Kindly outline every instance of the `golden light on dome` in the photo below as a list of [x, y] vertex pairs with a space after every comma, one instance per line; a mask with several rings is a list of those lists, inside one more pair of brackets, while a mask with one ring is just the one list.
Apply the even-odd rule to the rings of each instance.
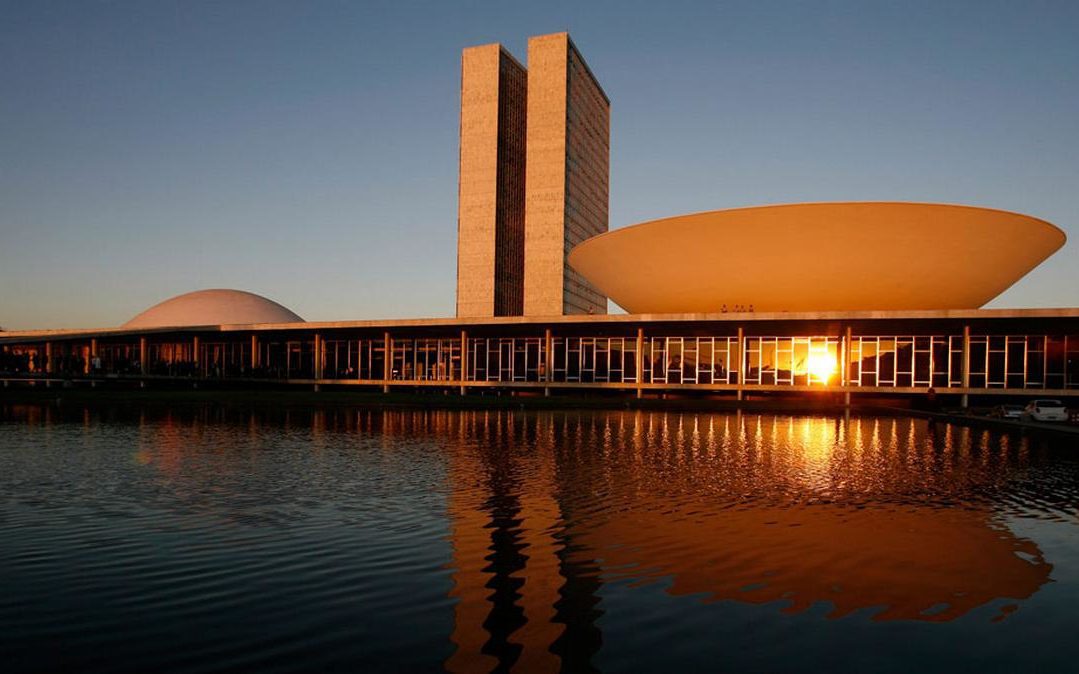
[[[1051, 223], [1029, 216], [992, 209], [957, 205], [895, 202], [838, 202], [774, 205], [704, 212], [661, 219], [621, 228], [589, 238], [573, 248], [567, 260], [588, 282], [631, 314], [752, 312], [792, 312], [960, 309], [979, 309], [1065, 244], [1065, 233]], [[806, 265], [805, 260], [834, 260], [838, 264]]]

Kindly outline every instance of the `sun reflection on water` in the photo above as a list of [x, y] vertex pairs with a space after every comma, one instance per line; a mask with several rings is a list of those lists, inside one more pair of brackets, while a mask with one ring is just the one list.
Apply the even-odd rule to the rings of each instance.
[[[138, 415], [127, 463], [153, 482], [150, 493], [183, 515], [176, 527], [210, 527], [238, 536], [253, 526], [295, 528], [308, 516], [327, 529], [373, 486], [364, 479], [377, 468], [383, 479], [437, 493], [447, 558], [441, 560], [452, 614], [447, 671], [590, 671], [604, 641], [604, 616], [612, 596], [662, 586], [662, 596], [759, 607], [779, 621], [824, 605], [823, 617], [936, 624], [968, 619], [1010, 621], [1050, 579], [1054, 567], [1034, 541], [1017, 536], [1006, 522], [1015, 517], [1077, 521], [1079, 489], [1067, 471], [1049, 490], [1031, 482], [1030, 473], [1046, 462], [1044, 448], [1031, 439], [903, 418], [649, 412], [527, 412], [342, 409], [247, 411], [207, 408]], [[428, 525], [393, 512], [393, 492], [363, 514], [396, 531]], [[5, 412], [42, 428], [55, 422], [56, 410], [29, 407]], [[107, 420], [78, 409], [78, 422], [87, 436], [112, 428]], [[324, 488], [334, 499], [320, 503], [309, 491]]]

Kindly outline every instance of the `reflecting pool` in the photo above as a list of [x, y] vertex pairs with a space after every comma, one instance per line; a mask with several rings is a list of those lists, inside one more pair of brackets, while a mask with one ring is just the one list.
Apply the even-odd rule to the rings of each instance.
[[1079, 441], [993, 433], [908, 418], [795, 416], [627, 411], [549, 412], [247, 408], [226, 405], [146, 406], [4, 405], [0, 407], [0, 656], [5, 672], [420, 671], [480, 672], [793, 671], [1078, 671], [1079, 659]]

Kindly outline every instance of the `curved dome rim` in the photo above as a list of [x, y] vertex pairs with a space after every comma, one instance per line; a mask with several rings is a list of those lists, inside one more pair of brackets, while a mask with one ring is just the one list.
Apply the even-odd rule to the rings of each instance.
[[[808, 311], [858, 309], [879, 310], [915, 308], [977, 308], [992, 300], [1059, 250], [1068, 240], [1063, 230], [1046, 220], [1012, 211], [959, 204], [888, 201], [849, 201], [778, 204], [696, 212], [643, 222], [592, 237], [571, 250], [567, 262], [600, 291], [629, 313], [674, 313], [717, 311], [723, 296], [705, 297], [723, 287], [729, 304], [735, 295], [769, 311]], [[794, 242], [842, 236], [841, 248], [863, 260], [866, 247], [885, 242], [907, 251], [912, 242], [941, 240], [974, 243], [985, 253], [999, 256], [1000, 251], [984, 250], [989, 241], [1021, 238], [1024, 244], [1003, 266], [976, 267], [966, 263], [961, 276], [939, 280], [941, 247], [912, 259], [929, 274], [907, 273], [908, 268], [885, 264], [866, 271], [861, 291], [822, 272], [810, 279], [816, 298], [807, 290], [804, 264], [791, 264], [789, 247], [737, 256], [733, 266], [743, 268], [737, 277], [729, 277], [726, 263], [716, 261], [715, 247], [698, 247], [696, 243], [718, 237], [736, 249], [761, 226], [769, 226], [773, 234]], [[658, 240], [663, 242], [645, 279], [630, 261]], [[755, 271], [746, 276], [746, 260], [775, 268], [762, 283]], [[841, 232], [879, 216], [884, 228], [859, 227], [860, 235], [849, 239]], [[666, 288], [677, 280], [679, 292], [658, 296], [656, 288]], [[946, 289], [943, 293], [921, 287], [935, 279]], [[684, 251], [675, 266], [670, 268], [672, 250]], [[984, 226], [987, 236], [971, 234]], [[911, 227], [894, 227], [909, 220]], [[865, 298], [867, 291], [880, 296]]]
[[[237, 325], [273, 322], [306, 322], [303, 318], [287, 307], [269, 298], [249, 291], [231, 288], [205, 288], [175, 295], [159, 302], [145, 309], [120, 326], [124, 328], [192, 327], [215, 325]], [[202, 321], [162, 322], [158, 321], [146, 322], [145, 319], [152, 317], [158, 310], [166, 309], [171, 305], [179, 304], [186, 300], [198, 301], [213, 294], [220, 294], [226, 297], [241, 298], [245, 301], [252, 301], [266, 309], [280, 314], [279, 318], [288, 318], [289, 320], [257, 321], [253, 322], [241, 320], [228, 323], [223, 323], [216, 321]]]
[[1001, 214], [1043, 225], [1061, 238], [1057, 250], [1067, 242], [1067, 235], [1060, 227], [1044, 219], [1010, 210], [961, 204], [934, 202], [887, 201], [821, 201], [819, 202], [803, 202], [768, 204], [737, 207], [733, 208], [698, 211], [639, 222], [605, 232], [589, 238], [575, 246], [569, 253], [570, 259], [579, 250], [601, 243], [612, 237], [642, 228], [657, 226], [675, 221], [703, 216], [735, 213], [749, 211], [792, 209], [808, 207], [833, 206], [837, 207], [848, 206], [905, 206], [931, 208], [944, 210], [953, 209]]

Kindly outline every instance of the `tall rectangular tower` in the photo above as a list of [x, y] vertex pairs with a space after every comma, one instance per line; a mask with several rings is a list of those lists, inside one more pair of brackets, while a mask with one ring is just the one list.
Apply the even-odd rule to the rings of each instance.
[[566, 32], [530, 38], [528, 45], [528, 71], [498, 44], [467, 48], [462, 55], [458, 236], [457, 317], [606, 313], [606, 298], [568, 265], [568, 253], [577, 243], [608, 230], [609, 154], [609, 101]]
[[566, 32], [530, 38], [528, 44], [527, 143], [526, 170], [524, 315], [548, 315], [606, 313], [607, 299], [567, 264], [568, 252], [581, 241], [608, 230], [609, 166], [609, 100]]
[[525, 68], [498, 44], [466, 48], [462, 53], [457, 282], [457, 317], [483, 317], [522, 315], [523, 307], [527, 72]]

